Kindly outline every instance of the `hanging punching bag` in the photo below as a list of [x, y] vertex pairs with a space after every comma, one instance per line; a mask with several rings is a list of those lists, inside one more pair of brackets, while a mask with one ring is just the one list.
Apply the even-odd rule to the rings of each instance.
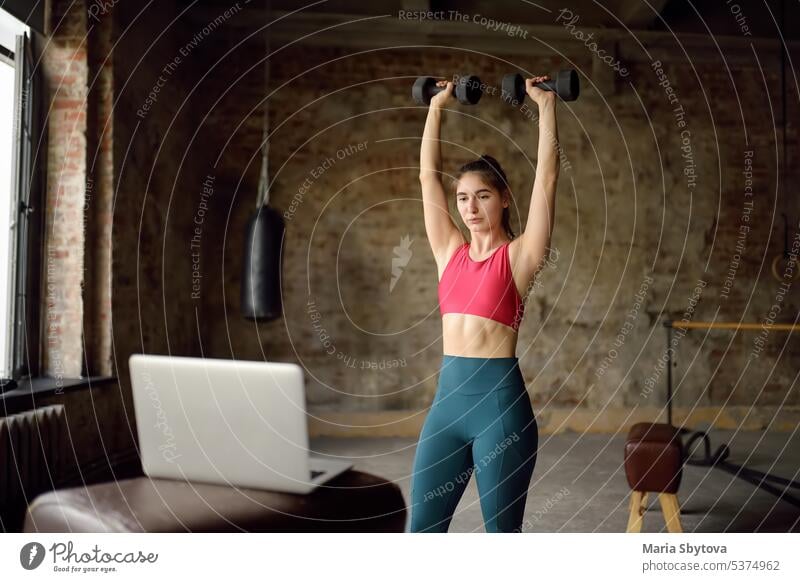
[[258, 321], [269, 321], [280, 317], [282, 312], [281, 293], [281, 270], [283, 242], [285, 227], [282, 215], [276, 210], [265, 204], [250, 219], [246, 230], [241, 293], [242, 314], [245, 318]]
[[[267, 95], [265, 99], [262, 144], [262, 163], [259, 184], [257, 211], [248, 222], [244, 242], [244, 257], [241, 282], [241, 312], [245, 318], [257, 321], [270, 321], [278, 318], [282, 315], [281, 281], [282, 254], [285, 226], [281, 213], [269, 206], [269, 178], [268, 173], [269, 131], [269, 100]], [[269, 85], [269, 32], [265, 36], [266, 43], [265, 64], [265, 93]], [[267, 20], [269, 20], [269, 0], [266, 1]]]

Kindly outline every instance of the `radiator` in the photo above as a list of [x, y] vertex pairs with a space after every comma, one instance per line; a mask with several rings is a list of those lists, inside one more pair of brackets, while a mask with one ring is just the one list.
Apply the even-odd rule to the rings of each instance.
[[23, 503], [28, 504], [41, 492], [52, 489], [58, 484], [58, 480], [63, 477], [67, 451], [68, 434], [64, 406], [59, 404], [42, 407], [26, 412], [0, 418], [0, 507], [9, 507]]

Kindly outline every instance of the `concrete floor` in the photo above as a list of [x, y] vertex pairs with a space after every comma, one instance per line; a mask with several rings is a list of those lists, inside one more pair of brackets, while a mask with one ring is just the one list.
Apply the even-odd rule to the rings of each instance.
[[[540, 435], [538, 457], [527, 499], [524, 532], [624, 532], [627, 526], [629, 490], [622, 463], [625, 435], [563, 433], [555, 435]], [[723, 470], [686, 465], [678, 494], [684, 532], [800, 532], [800, 509], [789, 503]], [[414, 439], [388, 438], [316, 438], [311, 441], [313, 453], [335, 455], [353, 460], [354, 468], [394, 480], [401, 488], [408, 507], [410, 498], [410, 475], [416, 444]], [[800, 433], [754, 431], [750, 432], [713, 430], [710, 434], [712, 454], [720, 444], [728, 443], [731, 451], [728, 461], [790, 479], [800, 480]], [[484, 532], [477, 488], [472, 478], [458, 506], [450, 527], [451, 532]], [[650, 494], [643, 532], [666, 532], [656, 496]], [[800, 500], [800, 489], [790, 488], [788, 492]]]

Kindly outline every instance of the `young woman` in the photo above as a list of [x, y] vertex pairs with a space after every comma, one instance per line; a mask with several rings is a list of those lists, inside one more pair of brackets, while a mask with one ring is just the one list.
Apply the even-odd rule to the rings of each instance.
[[503, 170], [494, 158], [486, 155], [459, 168], [454, 180], [457, 209], [471, 236], [468, 242], [451, 219], [441, 175], [440, 125], [443, 108], [452, 97], [453, 83], [440, 80], [437, 85], [446, 88], [431, 99], [421, 147], [420, 174], [426, 232], [437, 264], [439, 281], [438, 293], [443, 326], [443, 357], [436, 394], [422, 429], [414, 460], [412, 480], [410, 532], [446, 532], [469, 478], [475, 473], [486, 532], [521, 531], [526, 498], [537, 455], [538, 427], [515, 353], [518, 331], [524, 308], [523, 296], [546, 259], [553, 227], [558, 166], [555, 94], [534, 87], [548, 76], [526, 78], [526, 93], [539, 107], [538, 162], [525, 232], [516, 237], [509, 224], [511, 193]]

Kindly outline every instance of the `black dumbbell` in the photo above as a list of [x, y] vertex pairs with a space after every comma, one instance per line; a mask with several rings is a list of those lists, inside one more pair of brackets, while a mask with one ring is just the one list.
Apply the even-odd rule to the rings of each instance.
[[[563, 101], [573, 101], [578, 98], [580, 89], [579, 79], [577, 73], [574, 69], [570, 69], [557, 72], [555, 79], [551, 79], [534, 85], [541, 89], [555, 92]], [[526, 95], [525, 78], [519, 74], [510, 74], [504, 76], [502, 83], [502, 99], [509, 103], [516, 104], [522, 103]]]
[[[460, 76], [454, 87], [455, 96], [460, 103], [467, 105], [472, 105], [477, 104], [481, 97], [483, 92], [481, 81], [477, 76], [473, 75], [467, 76]], [[412, 96], [415, 102], [420, 105], [429, 105], [432, 97], [437, 94], [446, 89], [446, 87], [436, 87], [437, 79], [430, 77], [418, 77], [415, 82], [412, 88]]]

